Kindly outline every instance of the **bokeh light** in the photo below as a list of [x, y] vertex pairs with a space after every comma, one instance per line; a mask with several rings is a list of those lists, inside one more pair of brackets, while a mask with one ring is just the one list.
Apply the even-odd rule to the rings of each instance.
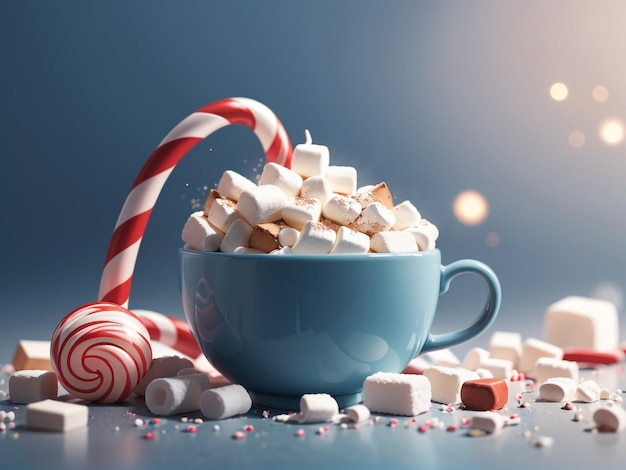
[[568, 88], [564, 83], [558, 82], [552, 85], [550, 89], [550, 96], [556, 101], [562, 101], [566, 99], [568, 95]]
[[487, 201], [483, 195], [476, 191], [472, 190], [468, 190], [462, 192], [456, 196], [453, 205], [453, 211], [455, 216], [462, 224], [469, 225], [478, 225], [484, 222], [488, 215], [489, 209]]
[[500, 243], [500, 235], [496, 232], [490, 232], [486, 235], [485, 239], [486, 245], [493, 248], [498, 246]]
[[607, 100], [609, 95], [608, 89], [604, 86], [603, 85], [599, 85], [595, 87], [594, 87], [592, 91], [592, 97], [594, 101], [599, 102], [603, 102]]
[[615, 118], [611, 118], [604, 121], [600, 123], [599, 128], [599, 134], [602, 141], [609, 145], [616, 145], [620, 143], [624, 138], [624, 125], [621, 120]]
[[584, 134], [580, 131], [573, 131], [568, 138], [569, 145], [575, 148], [579, 148], [583, 146], [585, 143], [586, 139]]

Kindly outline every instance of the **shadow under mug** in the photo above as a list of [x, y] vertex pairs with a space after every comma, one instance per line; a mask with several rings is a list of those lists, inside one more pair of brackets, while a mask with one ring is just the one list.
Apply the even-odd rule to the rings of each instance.
[[[306, 393], [330, 393], [342, 408], [362, 401], [363, 381], [377, 371], [401, 372], [416, 354], [450, 347], [476, 337], [491, 325], [500, 308], [501, 290], [497, 276], [488, 266], [476, 260], [460, 260], [443, 267], [439, 250], [398, 254], [318, 255], [231, 254], [180, 249], [180, 275], [183, 306], [186, 318], [203, 352], [211, 363], [228, 379], [245, 387], [256, 405], [285, 409], [299, 409], [299, 398]], [[479, 275], [487, 285], [487, 299], [482, 310], [468, 327], [442, 334], [430, 333], [440, 295], [447, 291], [452, 279], [463, 273]]]

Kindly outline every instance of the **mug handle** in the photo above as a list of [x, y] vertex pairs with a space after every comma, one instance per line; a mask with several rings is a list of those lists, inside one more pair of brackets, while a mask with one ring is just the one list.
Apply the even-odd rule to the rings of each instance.
[[491, 268], [479, 261], [468, 259], [463, 259], [440, 267], [440, 295], [446, 293], [453, 279], [462, 274], [471, 273], [479, 276], [486, 282], [488, 289], [488, 297], [481, 313], [472, 324], [465, 328], [446, 333], [438, 334], [429, 333], [419, 354], [435, 350], [448, 348], [478, 336], [490, 326], [497, 316], [501, 302], [501, 288], [499, 280]]

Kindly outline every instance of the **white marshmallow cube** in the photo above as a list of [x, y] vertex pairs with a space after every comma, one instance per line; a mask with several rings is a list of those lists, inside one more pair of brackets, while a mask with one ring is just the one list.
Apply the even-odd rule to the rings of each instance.
[[570, 346], [588, 348], [604, 351], [609, 351], [617, 348], [619, 331], [618, 314], [615, 304], [609, 301], [577, 296], [568, 296], [554, 303], [547, 308], [544, 317], [544, 335], [547, 342], [563, 348]]
[[335, 242], [337, 234], [334, 230], [327, 228], [324, 224], [317, 222], [307, 221], [301, 230], [300, 235], [297, 241], [291, 248], [293, 254], [325, 254], [329, 253]]
[[525, 374], [534, 377], [534, 368], [537, 360], [542, 357], [548, 357], [558, 359], [562, 359], [563, 355], [563, 350], [559, 347], [541, 340], [534, 338], [526, 338], [522, 344], [522, 355], [520, 361], [519, 370]]
[[394, 253], [415, 252], [419, 250], [414, 239], [411, 234], [403, 231], [382, 231], [372, 234], [370, 241], [370, 249], [375, 252], [380, 253]]
[[64, 402], [48, 399], [37, 402], [28, 404], [25, 411], [26, 428], [38, 429], [57, 432], [66, 432], [85, 427], [87, 426], [89, 417], [89, 408], [84, 405]]
[[492, 373], [493, 377], [508, 380], [512, 377], [514, 368], [512, 361], [505, 359], [497, 359], [489, 357], [487, 359], [483, 360], [480, 364], [479, 368], [488, 370]]
[[199, 410], [201, 396], [203, 392], [211, 387], [211, 383], [209, 377], [203, 373], [180, 375], [175, 377], [161, 378], [155, 379], [148, 384], [145, 391], [145, 403], [150, 412], [156, 415], [163, 416], [167, 416]]
[[422, 355], [426, 360], [430, 361], [431, 365], [449, 367], [458, 367], [461, 363], [459, 359], [453, 351], [448, 348], [443, 349], [430, 351]]
[[543, 400], [551, 402], [558, 402], [573, 401], [576, 397], [576, 391], [577, 385], [575, 381], [568, 377], [552, 377], [543, 382], [539, 388], [539, 395]]
[[315, 394], [303, 394], [300, 400], [300, 412], [297, 417], [297, 421], [301, 423], [315, 423], [328, 422], [339, 413], [337, 401], [330, 395], [325, 393], [317, 393]]
[[474, 347], [469, 350], [464, 357], [461, 366], [466, 369], [475, 371], [480, 368], [480, 364], [489, 358], [489, 353], [486, 349], [479, 347]]
[[599, 385], [593, 380], [586, 380], [577, 385], [576, 391], [576, 398], [581, 401], [587, 403], [592, 403], [600, 399], [601, 389]]
[[490, 358], [499, 359], [505, 359], [511, 361], [514, 369], [519, 368], [519, 363], [522, 352], [522, 338], [520, 333], [500, 331], [494, 331], [491, 336], [488, 348]]
[[237, 202], [240, 196], [243, 191], [252, 190], [257, 186], [254, 182], [236, 172], [231, 170], [227, 170], [223, 174], [218, 183], [216, 190], [222, 198], [230, 199]]
[[250, 239], [254, 230], [244, 219], [238, 219], [232, 224], [224, 236], [224, 238], [220, 244], [220, 251], [227, 253], [234, 253], [237, 248], [242, 247], [247, 248], [250, 243]]
[[333, 192], [345, 195], [350, 195], [354, 194], [357, 188], [357, 172], [355, 168], [350, 166], [335, 166], [329, 165], [326, 170], [325, 175], [331, 186]]
[[363, 385], [364, 405], [372, 412], [408, 416], [416, 416], [422, 413], [429, 411], [431, 403], [431, 385], [428, 379], [422, 375], [389, 373], [390, 372], [378, 372], [366, 378]]
[[417, 209], [410, 201], [406, 200], [393, 207], [392, 211], [394, 214], [396, 221], [393, 227], [394, 230], [403, 230], [417, 225], [421, 220], [421, 214]]
[[459, 367], [432, 366], [424, 370], [424, 376], [430, 381], [432, 394], [432, 401], [444, 404], [457, 404], [462, 402], [460, 393], [463, 383], [469, 380], [474, 380], [480, 378], [476, 372], [467, 370]]
[[490, 411], [486, 411], [484, 412], [478, 412], [473, 415], [470, 425], [470, 429], [477, 429], [492, 434], [496, 434], [505, 427], [507, 421], [506, 417], [498, 413]]
[[392, 211], [379, 202], [374, 202], [363, 209], [359, 217], [354, 222], [352, 228], [367, 234], [371, 236], [376, 233], [390, 230], [396, 222], [395, 217]]
[[[146, 388], [151, 381], [157, 378], [170, 377], [174, 377], [182, 370], [193, 367], [193, 364], [189, 358], [183, 357], [176, 355], [166, 355], [168, 356], [154, 357], [147, 372], [134, 388], [134, 392], [140, 396], [144, 396]], [[153, 354], [155, 350], [153, 346]]]
[[227, 232], [234, 221], [240, 219], [241, 216], [237, 210], [237, 203], [233, 200], [221, 198], [216, 198], [210, 206], [207, 216], [208, 222], [222, 232]]
[[361, 205], [353, 198], [338, 194], [334, 194], [327, 202], [323, 209], [323, 216], [342, 226], [346, 226], [353, 223], [362, 212]]
[[215, 420], [219, 420], [247, 413], [250, 409], [252, 405], [251, 399], [246, 389], [238, 383], [217, 388], [205, 390], [202, 394], [200, 401], [200, 409], [203, 415], [208, 419]]
[[493, 372], [487, 369], [482, 368], [478, 367], [480, 368], [475, 369], [475, 371], [481, 379], [484, 378], [494, 378]]
[[290, 226], [300, 231], [307, 221], [319, 221], [322, 209], [322, 205], [320, 199], [296, 196], [291, 198], [290, 197], [282, 211], [282, 219]]
[[370, 238], [365, 234], [354, 230], [345, 226], [341, 226], [337, 232], [336, 240], [330, 252], [332, 254], [363, 253], [367, 253], [370, 248]]
[[296, 242], [300, 236], [300, 232], [296, 229], [292, 227], [284, 227], [280, 229], [278, 237], [279, 243], [282, 247], [292, 247]]
[[9, 378], [9, 396], [12, 403], [21, 404], [26, 404], [40, 401], [48, 399], [56, 399], [58, 394], [58, 383], [57, 376], [54, 372], [43, 370], [21, 370], [13, 373]]
[[333, 195], [332, 189], [327, 179], [321, 175], [316, 175], [308, 178], [304, 180], [300, 192], [300, 196], [306, 198], [313, 198], [318, 199], [321, 203], [322, 207], [324, 207], [328, 201]]
[[420, 250], [421, 251], [425, 251], [433, 249], [436, 247], [436, 241], [439, 235], [439, 231], [436, 226], [425, 219], [421, 219], [417, 226], [404, 229], [413, 235]]
[[287, 197], [283, 191], [276, 186], [269, 184], [256, 187], [252, 190], [247, 190], [241, 193], [237, 205], [237, 209], [243, 218], [253, 227], [258, 224], [272, 222], [280, 219], [281, 213], [287, 202]]
[[547, 380], [554, 377], [566, 377], [570, 378], [576, 382], [578, 382], [579, 376], [579, 368], [576, 362], [544, 357], [538, 359], [535, 365], [535, 381], [537, 384], [541, 384]]
[[606, 405], [596, 409], [593, 415], [593, 419], [597, 427], [604, 431], [617, 432], [622, 431], [626, 426], [626, 410], [617, 404], [610, 405]]
[[292, 197], [298, 195], [302, 186], [303, 180], [299, 174], [292, 170], [284, 166], [271, 161], [264, 166], [262, 173], [258, 182], [259, 186], [268, 184], [272, 184], [282, 189], [287, 197]]
[[310, 133], [305, 130], [306, 142], [303, 144], [299, 144], [294, 148], [292, 158], [291, 169], [300, 175], [304, 178], [319, 175], [324, 175], [329, 165], [329, 151], [328, 147], [322, 145], [312, 144]]
[[202, 210], [191, 214], [188, 218], [183, 228], [181, 237], [188, 248], [200, 251], [217, 251], [225, 233], [220, 231], [215, 227], [210, 224], [206, 217], [204, 217]]

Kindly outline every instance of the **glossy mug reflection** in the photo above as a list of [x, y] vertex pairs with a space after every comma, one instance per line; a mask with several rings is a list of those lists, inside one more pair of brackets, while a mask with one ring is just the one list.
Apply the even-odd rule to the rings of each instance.
[[[302, 255], [234, 254], [195, 251], [180, 249], [182, 299], [185, 315], [204, 353], [212, 364], [230, 380], [245, 387], [257, 405], [282, 408], [296, 409], [303, 393], [331, 393], [343, 407], [361, 401], [364, 378], [378, 371], [400, 372], [417, 353], [453, 346], [477, 336], [493, 322], [499, 310], [501, 294], [499, 280], [490, 268], [476, 260], [460, 260], [443, 267], [439, 250], [402, 254]], [[467, 328], [442, 334], [430, 334], [439, 296], [446, 292], [452, 279], [462, 273], [476, 274], [486, 282], [487, 298], [483, 309]]]

